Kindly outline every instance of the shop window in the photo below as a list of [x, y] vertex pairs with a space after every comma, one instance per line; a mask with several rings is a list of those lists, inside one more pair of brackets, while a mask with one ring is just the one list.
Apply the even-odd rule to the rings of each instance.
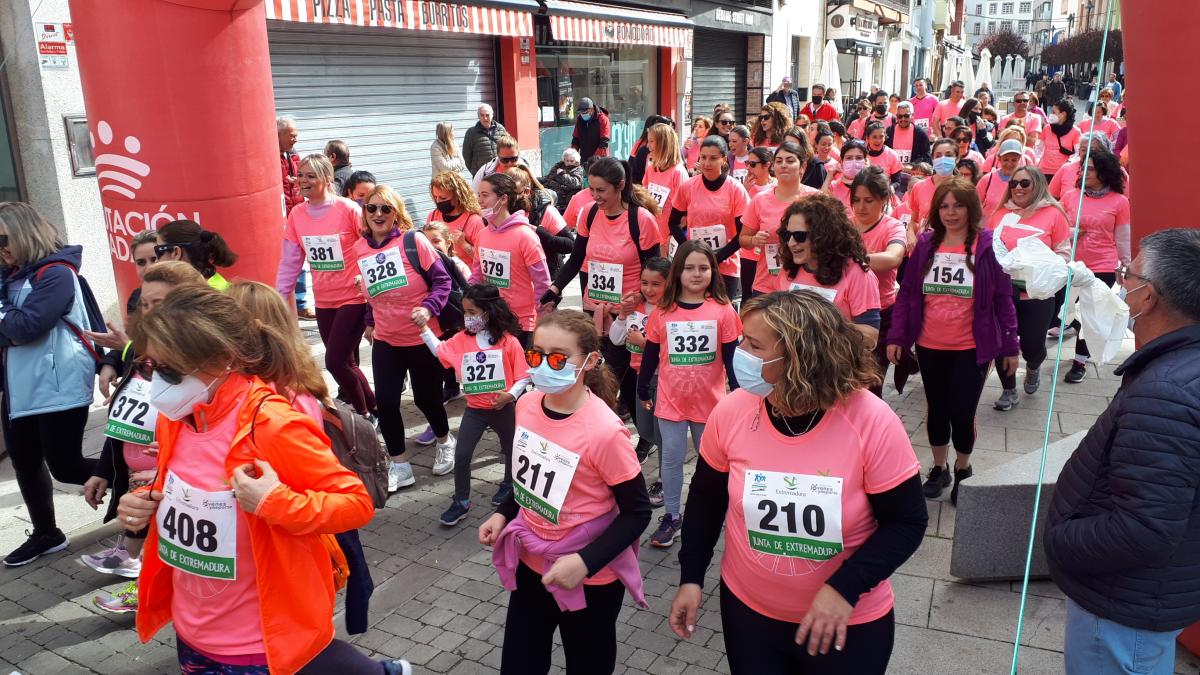
[[8, 91], [3, 74], [0, 72], [0, 202], [11, 201], [22, 201], [20, 178], [17, 171], [16, 150], [13, 142], [14, 132], [11, 125], [11, 119], [8, 115]]
[[66, 136], [73, 173], [75, 177], [95, 175], [95, 163], [93, 149], [85, 115], [65, 115], [64, 121]]
[[563, 150], [570, 146], [576, 114], [576, 105], [581, 97], [589, 97], [597, 106], [607, 109], [611, 124], [610, 155], [625, 159], [640, 135], [646, 117], [658, 111], [659, 48], [651, 45], [577, 44], [553, 40], [547, 24], [543, 30], [537, 30], [536, 61], [540, 137], [543, 165], [549, 167], [560, 160]]

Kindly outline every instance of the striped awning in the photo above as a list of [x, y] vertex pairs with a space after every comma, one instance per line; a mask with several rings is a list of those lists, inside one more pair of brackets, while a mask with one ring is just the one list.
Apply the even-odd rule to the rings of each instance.
[[692, 22], [681, 15], [609, 5], [597, 5], [566, 0], [546, 0], [554, 40], [566, 42], [650, 45], [664, 47], [686, 47], [692, 28]]
[[486, 6], [449, 2], [431, 2], [420, 0], [265, 0], [266, 18], [294, 22], [386, 27], [414, 30], [424, 30], [520, 37], [533, 37], [532, 15], [525, 8], [538, 8], [537, 3], [518, 0], [506, 3], [489, 3], [495, 5], [512, 5], [512, 7]]

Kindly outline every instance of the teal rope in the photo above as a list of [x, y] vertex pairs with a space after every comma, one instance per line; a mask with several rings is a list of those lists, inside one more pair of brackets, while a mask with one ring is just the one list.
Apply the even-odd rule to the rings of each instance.
[[[1043, 439], [1026, 555], [1023, 577], [1019, 611], [1011, 663], [1011, 675], [1016, 675], [1028, 596], [1028, 590], [1035, 535], [1047, 457], [1050, 429], [1053, 416], [1064, 336], [1066, 327], [1064, 319], [1070, 306], [1065, 301], [1059, 318], [1061, 327], [1056, 346], [1056, 355], [1051, 382], [1050, 400], [1043, 432]], [[1114, 2], [1110, 3], [1106, 15], [1104, 32], [1097, 71], [1102, 72], [1106, 57], [1107, 40], [1110, 29]], [[1071, 260], [1075, 261], [1085, 192], [1081, 189], [1072, 239]], [[1090, 159], [1092, 144], [1088, 142], [1080, 172], [1081, 178], [1085, 178]], [[1101, 85], [1099, 81], [1091, 95], [1092, 106], [1096, 106]], [[1068, 294], [1073, 280], [1074, 269], [1068, 268], [1067, 284]]]

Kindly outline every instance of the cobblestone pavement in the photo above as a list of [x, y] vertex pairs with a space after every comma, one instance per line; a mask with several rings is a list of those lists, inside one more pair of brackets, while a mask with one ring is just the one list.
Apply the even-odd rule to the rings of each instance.
[[[431, 475], [432, 448], [415, 451], [418, 484], [394, 495], [361, 535], [376, 583], [369, 630], [352, 641], [375, 655], [407, 658], [422, 672], [462, 674], [498, 671], [507, 600], [490, 565], [490, 554], [477, 544], [476, 528], [490, 513], [489, 500], [501, 475], [497, 440], [489, 432], [474, 458], [474, 506], [467, 520], [455, 528], [443, 528], [436, 519], [449, 503], [453, 477]], [[78, 487], [58, 486], [59, 521], [71, 534], [70, 550], [18, 569], [0, 569], [0, 668], [34, 674], [86, 672], [113, 673], [176, 673], [173, 633], [167, 628], [148, 644], [139, 644], [132, 630], [132, 615], [111, 616], [92, 607], [91, 598], [102, 588], [112, 591], [119, 579], [93, 572], [78, 561], [78, 554], [95, 550], [99, 539], [115, 532], [113, 525], [101, 526], [99, 515], [82, 505]], [[897, 634], [889, 673], [939, 675], [1008, 673], [1019, 600], [1020, 582], [964, 583], [948, 574], [955, 512], [947, 501], [930, 501], [928, 531], [920, 550], [892, 578], [896, 596]], [[643, 546], [641, 559], [649, 610], [638, 610], [627, 600], [618, 625], [620, 673], [654, 675], [728, 673], [715, 595], [716, 564], [710, 569], [706, 600], [693, 640], [677, 641], [664, 620], [678, 579], [677, 548], [665, 551]], [[1000, 414], [990, 408], [999, 391], [994, 376], [981, 400], [975, 467], [989, 468], [1040, 446], [1049, 395], [1048, 372], [1041, 393], [1024, 397], [1017, 410]], [[1049, 581], [1032, 582], [1018, 672], [1031, 675], [1060, 673], [1065, 608], [1062, 593]], [[1107, 404], [1117, 385], [1110, 366], [1091, 371], [1084, 385], [1060, 385], [1051, 426], [1051, 441], [1089, 426]], [[0, 543], [6, 551], [20, 542], [24, 511], [7, 461], [0, 463]], [[924, 464], [930, 463], [923, 423], [924, 403], [920, 383], [913, 381], [902, 396], [889, 387], [889, 399], [903, 419]], [[1176, 673], [1200, 674], [1200, 660], [1180, 649]], [[419, 414], [408, 400], [404, 407], [410, 438], [425, 427]], [[100, 415], [97, 410], [88, 433], [88, 447], [98, 447]], [[459, 400], [449, 405], [453, 427], [465, 404]], [[645, 466], [648, 480], [658, 474], [653, 454]], [[554, 655], [555, 672], [562, 672], [561, 647]]]

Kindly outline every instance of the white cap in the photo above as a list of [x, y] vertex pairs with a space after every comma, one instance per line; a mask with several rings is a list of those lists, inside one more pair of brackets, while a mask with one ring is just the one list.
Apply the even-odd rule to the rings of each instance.
[[1024, 153], [1024, 149], [1020, 141], [1013, 139], [1007, 139], [1001, 143], [998, 156], [1003, 156], [1009, 154], [1017, 154], [1019, 155]]

